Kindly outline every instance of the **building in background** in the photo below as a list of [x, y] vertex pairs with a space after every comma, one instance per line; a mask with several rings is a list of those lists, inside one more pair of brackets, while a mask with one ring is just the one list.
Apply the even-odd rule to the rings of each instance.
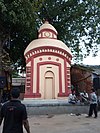
[[76, 65], [72, 65], [71, 68], [71, 82], [74, 87], [76, 91], [76, 93], [79, 93], [85, 91], [88, 93], [90, 93], [91, 88], [92, 90], [93, 84], [93, 69], [91, 67], [87, 66], [83, 66], [75, 64]]

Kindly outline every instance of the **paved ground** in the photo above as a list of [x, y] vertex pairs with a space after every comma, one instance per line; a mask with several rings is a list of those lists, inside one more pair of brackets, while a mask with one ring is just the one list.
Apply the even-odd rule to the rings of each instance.
[[86, 118], [86, 114], [83, 114], [79, 116], [77, 116], [73, 114], [69, 114], [55, 115], [48, 115], [50, 116], [46, 115], [34, 116], [29, 117], [29, 120], [31, 129], [31, 133], [100, 133], [100, 112], [99, 115], [97, 119], [93, 118]]
[[[86, 114], [84, 114], [77, 116], [73, 114], [69, 114], [53, 115], [43, 115], [29, 116], [29, 120], [31, 131], [31, 133], [100, 133], [100, 112], [99, 115], [97, 119], [93, 118], [86, 118]], [[2, 125], [0, 128], [0, 133], [1, 133]], [[26, 131], [23, 132], [26, 133]]]

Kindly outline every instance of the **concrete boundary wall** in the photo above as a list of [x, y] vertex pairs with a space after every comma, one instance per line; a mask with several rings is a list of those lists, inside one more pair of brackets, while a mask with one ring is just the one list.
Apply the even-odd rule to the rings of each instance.
[[75, 114], [88, 114], [88, 106], [36, 106], [38, 107], [34, 106], [36, 107], [32, 106], [26, 106], [27, 108], [28, 115], [40, 115], [55, 114], [72, 114], [70, 113]]
[[40, 115], [55, 114], [72, 114], [70, 113], [75, 114], [88, 114], [89, 106], [87, 105], [78, 104], [80, 105], [75, 104], [77, 105], [72, 105], [66, 102], [65, 103], [65, 99], [64, 101], [58, 101], [54, 102], [50, 101], [49, 102], [47, 101], [43, 102], [45, 101], [42, 101], [38, 102], [40, 101], [23, 102], [25, 105], [27, 109], [28, 115]]

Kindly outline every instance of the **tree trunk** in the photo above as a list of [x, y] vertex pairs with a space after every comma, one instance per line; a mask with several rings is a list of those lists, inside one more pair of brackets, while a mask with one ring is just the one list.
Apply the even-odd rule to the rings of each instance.
[[[0, 75], [1, 77], [3, 72], [2, 71], [2, 41], [0, 39]], [[1, 104], [2, 92], [2, 88], [0, 88], [0, 102]]]
[[2, 46], [2, 41], [0, 39], [0, 75], [1, 77], [3, 73], [2, 66], [2, 49], [3, 51]]

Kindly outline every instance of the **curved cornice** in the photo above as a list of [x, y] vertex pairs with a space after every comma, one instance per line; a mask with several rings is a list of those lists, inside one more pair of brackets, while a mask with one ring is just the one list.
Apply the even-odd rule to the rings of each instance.
[[72, 55], [67, 52], [67, 51], [60, 48], [50, 47], [52, 46], [45, 46], [47, 47], [43, 46], [41, 47], [40, 47], [33, 49], [29, 51], [25, 54], [26, 62], [29, 62], [27, 61], [31, 59], [29, 58], [33, 58], [43, 55], [54, 55], [58, 56], [62, 58], [66, 58], [69, 62], [71, 62], [72, 56]]

